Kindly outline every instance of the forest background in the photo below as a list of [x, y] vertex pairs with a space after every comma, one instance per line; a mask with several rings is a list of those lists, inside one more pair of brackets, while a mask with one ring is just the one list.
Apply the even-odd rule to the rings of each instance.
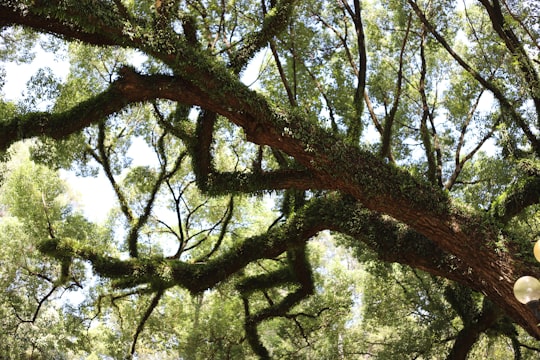
[[[420, 359], [532, 359], [538, 357], [540, 332], [533, 312], [513, 297], [512, 284], [522, 275], [540, 276], [540, 268], [532, 256], [532, 244], [539, 239], [540, 156], [539, 4], [535, 1], [260, 1], [5, 1], [0, 1], [2, 80], [8, 79], [0, 106], [1, 191], [0, 243], [0, 319], [0, 358], [81, 358], [238, 359], [247, 358], [393, 359], [405, 357]], [[11, 87], [14, 65], [43, 63], [35, 52], [58, 64], [38, 68], [27, 82], [19, 99]], [[71, 190], [70, 184], [83, 184], [82, 196]], [[93, 202], [93, 216], [83, 209]]]

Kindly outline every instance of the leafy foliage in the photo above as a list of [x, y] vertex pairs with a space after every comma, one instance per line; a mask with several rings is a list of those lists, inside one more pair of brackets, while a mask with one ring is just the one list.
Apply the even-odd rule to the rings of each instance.
[[[530, 253], [531, 244], [538, 239], [540, 90], [537, 7], [533, 1], [386, 1], [175, 1], [7, 1], [0, 2], [0, 60], [6, 62], [31, 62], [38, 45], [50, 53], [61, 49], [70, 73], [64, 78], [57, 75], [53, 66], [40, 69], [30, 79], [20, 102], [0, 101], [0, 149], [3, 153], [0, 231], [1, 289], [2, 343], [9, 344], [0, 357], [53, 358], [263, 358], [348, 359], [413, 357], [434, 359], [499, 358], [534, 359], [538, 354], [539, 327], [532, 312], [512, 297], [512, 284], [521, 274], [540, 276], [540, 270]], [[100, 211], [107, 214], [103, 223], [90, 221], [60, 174], [64, 172], [107, 180], [114, 196]], [[98, 197], [98, 189], [85, 189]]]

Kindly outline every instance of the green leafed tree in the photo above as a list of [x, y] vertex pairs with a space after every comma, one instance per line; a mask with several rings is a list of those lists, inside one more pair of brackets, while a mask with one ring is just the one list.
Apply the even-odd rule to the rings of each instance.
[[[0, 105], [0, 149], [5, 159], [20, 156], [20, 141], [30, 142], [32, 160], [8, 161], [2, 172], [1, 260], [7, 264], [1, 278], [4, 294], [0, 310], [11, 332], [5, 334], [13, 353], [50, 357], [54, 349], [65, 349], [64, 356], [206, 358], [396, 358], [404, 354], [414, 358], [464, 359], [468, 356], [524, 359], [538, 357], [539, 319], [513, 296], [513, 283], [522, 275], [540, 276], [540, 267], [532, 255], [532, 245], [539, 239], [540, 165], [540, 34], [537, 24], [540, 8], [536, 1], [485, 0], [473, 1], [264, 0], [258, 1], [168, 0], [146, 1], [111, 0], [5, 1], [0, 1], [0, 54], [2, 62], [30, 62], [37, 48], [58, 53], [70, 70], [65, 78], [57, 76], [52, 64], [33, 75], [19, 103], [3, 99]], [[60, 169], [106, 178], [114, 195], [114, 205], [105, 224], [94, 224], [82, 216], [57, 173]], [[55, 298], [77, 288], [85, 299], [75, 308]], [[341, 247], [330, 246], [329, 233]]]

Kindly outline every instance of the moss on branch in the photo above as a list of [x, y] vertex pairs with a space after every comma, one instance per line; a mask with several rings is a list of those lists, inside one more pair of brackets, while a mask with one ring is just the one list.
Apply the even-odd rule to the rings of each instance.
[[[14, 141], [39, 136], [61, 139], [99, 122], [130, 104], [158, 99], [167, 99], [190, 106], [200, 106], [205, 116], [194, 130], [173, 124], [163, 126], [186, 143], [192, 154], [200, 186], [211, 194], [283, 189], [337, 191], [342, 195], [329, 194], [313, 199], [304, 206], [295, 206], [286, 223], [273, 227], [265, 233], [245, 239], [221, 255], [213, 254], [203, 263], [187, 263], [172, 259], [144, 258], [121, 260], [69, 239], [44, 241], [41, 250], [67, 264], [74, 258], [90, 261], [98, 274], [115, 280], [118, 287], [130, 287], [145, 284], [184, 287], [196, 293], [227, 279], [254, 260], [274, 257], [302, 245], [321, 229], [330, 229], [350, 235], [349, 244], [362, 251], [361, 242], [387, 261], [397, 261], [468, 284], [490, 296], [533, 334], [540, 336], [531, 314], [523, 314], [520, 306], [511, 295], [511, 284], [523, 263], [514, 252], [502, 255], [489, 246], [497, 237], [500, 223], [505, 224], [527, 207], [540, 201], [540, 181], [536, 173], [512, 186], [494, 204], [486, 216], [462, 213], [453, 206], [445, 192], [408, 172], [387, 163], [371, 152], [360, 148], [343, 137], [327, 131], [300, 109], [285, 110], [276, 108], [266, 97], [251, 90], [238, 79], [238, 73], [260, 48], [285, 28], [294, 9], [295, 1], [269, 1], [274, 7], [266, 14], [259, 32], [240, 34], [246, 27], [240, 26], [232, 38], [242, 37], [242, 42], [231, 55], [229, 64], [197, 44], [197, 24], [189, 19], [183, 22], [185, 37], [172, 30], [172, 21], [177, 15], [177, 1], [168, 2], [170, 7], [161, 9], [163, 27], [138, 17], [118, 1], [27, 1], [5, 0], [0, 3], [0, 26], [18, 25], [59, 36], [69, 41], [80, 40], [88, 44], [138, 49], [166, 65], [173, 75], [142, 75], [127, 67], [119, 71], [119, 78], [104, 92], [81, 102], [68, 111], [60, 113], [36, 112], [14, 116], [0, 121], [0, 150], [6, 150]], [[260, 145], [266, 145], [291, 157], [300, 166], [293, 170], [216, 173], [212, 166], [210, 155], [215, 119], [219, 114], [244, 130], [247, 140]], [[494, 93], [502, 108], [521, 129], [536, 153], [540, 153], [540, 141], [519, 111], [493, 80], [484, 78], [453, 50], [412, 0], [408, 1], [425, 26], [458, 63], [479, 83]], [[538, 78], [525, 57], [517, 57], [517, 69], [529, 80]], [[519, 55], [522, 50], [497, 22], [499, 33], [512, 54]], [[137, 256], [135, 246], [140, 229], [150, 214], [149, 206], [144, 216], [132, 232], [132, 255]], [[298, 260], [290, 260], [298, 281], [310, 276]], [[528, 91], [537, 106], [540, 102], [534, 92], [539, 82], [529, 81]], [[258, 279], [261, 283], [289, 281], [284, 272], [273, 279]], [[362, 105], [363, 84], [357, 88], [356, 106]], [[360, 6], [355, 14], [349, 11], [361, 31]]]
[[283, 0], [278, 2], [267, 14], [266, 12], [261, 29], [257, 32], [250, 33], [243, 41], [244, 45], [234, 54], [229, 66], [238, 74], [247, 64], [251, 58], [271, 40], [276, 35], [285, 30], [297, 0]]
[[91, 125], [100, 122], [107, 116], [120, 110], [132, 101], [121, 88], [124, 83], [123, 79], [120, 79], [103, 92], [80, 103], [67, 111], [59, 113], [45, 112], [31, 112], [0, 121], [0, 149], [5, 150], [12, 144], [19, 140], [42, 136], [46, 136], [55, 139], [62, 139]]
[[[285, 316], [290, 309], [304, 299], [313, 294], [314, 286], [312, 274], [312, 270], [306, 255], [306, 244], [304, 243], [300, 246], [291, 248], [287, 252], [287, 267], [279, 269], [267, 274], [249, 277], [241, 282], [237, 288], [240, 292], [244, 301], [245, 319], [244, 327], [248, 341], [254, 351], [262, 358], [267, 358], [268, 354], [267, 350], [260, 340], [257, 329], [257, 325], [266, 320], [280, 316]], [[274, 303], [271, 301], [269, 306], [254, 313], [250, 310], [249, 301], [249, 296], [255, 291], [259, 291], [286, 284], [293, 284], [298, 286], [295, 290], [291, 291], [278, 301]]]
[[[265, 233], [245, 239], [226, 252], [203, 263], [188, 263], [173, 259], [140, 257], [123, 260], [101, 253], [92, 247], [70, 239], [51, 239], [43, 241], [40, 246], [40, 251], [61, 260], [76, 258], [91, 262], [94, 269], [101, 276], [115, 280], [116, 286], [124, 288], [147, 284], [160, 283], [162, 287], [180, 286], [196, 293], [206, 290], [227, 279], [252, 262], [261, 259], [274, 258], [287, 251], [303, 247], [307, 241], [321, 230], [329, 229], [341, 232], [355, 238], [359, 242], [363, 242], [387, 261], [396, 261], [467, 282], [472, 282], [466, 275], [467, 271], [433, 243], [411, 230], [405, 230], [393, 221], [387, 220], [364, 209], [353, 199], [330, 194], [326, 197], [312, 199], [305, 207], [296, 211], [287, 222], [280, 226], [273, 227]], [[306, 258], [293, 251], [289, 257], [292, 271], [273, 276], [268, 279], [252, 279], [253, 287], [249, 282], [244, 285], [246, 291], [267, 282], [307, 282], [310, 277], [309, 272], [300, 271], [308, 266]], [[351, 242], [347, 244], [358, 248], [358, 243]]]
[[492, 203], [490, 210], [491, 215], [498, 221], [504, 224], [508, 223], [511, 219], [522, 212], [529, 206], [540, 203], [540, 177], [534, 176], [519, 180], [511, 186]]

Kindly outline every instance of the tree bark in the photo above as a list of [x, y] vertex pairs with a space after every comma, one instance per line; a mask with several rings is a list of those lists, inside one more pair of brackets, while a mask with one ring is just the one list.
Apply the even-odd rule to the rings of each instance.
[[[311, 121], [308, 115], [283, 111], [275, 108], [261, 95], [249, 89], [223, 64], [217, 63], [201, 50], [179, 42], [174, 44], [173, 53], [139, 37], [129, 38], [114, 17], [105, 22], [71, 9], [57, 9], [56, 13], [22, 12], [14, 1], [0, 4], [0, 26], [18, 24], [46, 32], [52, 32], [69, 39], [75, 39], [98, 45], [114, 45], [138, 48], [163, 61], [171, 67], [175, 75], [142, 75], [129, 68], [123, 68], [118, 79], [104, 92], [78, 105], [64, 113], [33, 113], [8, 119], [0, 124], [0, 148], [4, 150], [15, 141], [36, 136], [49, 136], [56, 139], [64, 138], [102, 120], [129, 104], [158, 99], [167, 99], [184, 104], [197, 106], [220, 115], [242, 128], [248, 141], [282, 151], [295, 159], [309, 174], [305, 188], [331, 190], [337, 190], [345, 198], [352, 196], [358, 204], [376, 214], [384, 214], [407, 226], [412, 231], [420, 235], [438, 253], [441, 263], [434, 263], [431, 252], [413, 252], [417, 244], [404, 242], [413, 257], [401, 261], [438, 275], [459, 281], [486, 295], [533, 336], [540, 339], [540, 330], [532, 313], [513, 297], [513, 282], [527, 270], [529, 275], [540, 276], [540, 270], [528, 268], [526, 263], [512, 252], [498, 252], [494, 244], [499, 237], [499, 229], [481, 214], [470, 213], [456, 207], [442, 190], [393, 166], [371, 153], [351, 144], [344, 138], [330, 133]], [[285, 251], [287, 243], [275, 238], [275, 246], [264, 253], [247, 242], [236, 250], [245, 252], [218, 259], [228, 266], [212, 278], [189, 285], [198, 290], [214, 284], [216, 277], [234, 273], [249, 259], [276, 255]], [[303, 229], [302, 242], [322, 229], [336, 229], [362, 237], [356, 220], [349, 216], [350, 222], [338, 219]], [[386, 248], [382, 237], [371, 246], [379, 247], [383, 258], [392, 259], [397, 248]], [[179, 278], [188, 274], [196, 275], [205, 267], [180, 267], [176, 268]], [[62, 16], [75, 18], [79, 23], [68, 24]], [[455, 270], [443, 263], [452, 258]], [[78, 256], [92, 255], [89, 249], [87, 253], [79, 251]], [[92, 26], [93, 33], [85, 26]]]

